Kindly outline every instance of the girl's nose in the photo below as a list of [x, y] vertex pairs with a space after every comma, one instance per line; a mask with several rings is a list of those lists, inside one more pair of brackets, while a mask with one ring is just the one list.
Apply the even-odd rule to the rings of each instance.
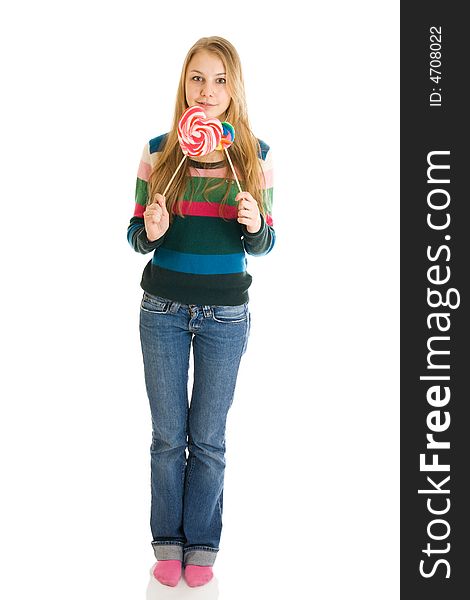
[[201, 95], [204, 96], [209, 96], [213, 95], [213, 91], [211, 86], [208, 83], [204, 83], [201, 87]]

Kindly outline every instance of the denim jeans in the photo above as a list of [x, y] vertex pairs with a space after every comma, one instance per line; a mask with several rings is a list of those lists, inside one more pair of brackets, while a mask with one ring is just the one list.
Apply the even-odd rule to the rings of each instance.
[[[171, 559], [181, 560], [186, 564], [209, 566], [214, 563], [218, 549], [222, 527], [223, 492], [225, 461], [225, 433], [227, 413], [232, 403], [240, 361], [246, 349], [250, 327], [250, 316], [247, 303], [238, 306], [188, 305], [145, 293], [142, 300], [140, 314], [140, 331], [146, 386], [152, 418], [151, 469], [151, 510], [150, 523], [155, 557], [160, 560]], [[191, 343], [193, 347], [194, 377], [190, 404], [188, 396], [188, 374]]]

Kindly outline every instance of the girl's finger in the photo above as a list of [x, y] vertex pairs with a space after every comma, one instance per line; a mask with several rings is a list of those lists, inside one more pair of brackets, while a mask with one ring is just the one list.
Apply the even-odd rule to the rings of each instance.
[[157, 215], [161, 215], [161, 209], [158, 211], [154, 210], [146, 211], [146, 213], [145, 213], [147, 218], [153, 218]]
[[249, 197], [251, 195], [247, 192], [242, 192], [244, 191], [240, 192], [236, 195], [235, 200], [236, 201], [238, 202], [244, 199]]
[[147, 214], [148, 217], [154, 219], [152, 218], [156, 218], [160, 219], [162, 215], [162, 211], [161, 208], [157, 208], [159, 209], [149, 211]]
[[243, 211], [250, 214], [257, 215], [259, 211], [258, 211], [257, 207], [252, 204], [243, 203], [242, 205], [239, 205], [238, 212]]
[[166, 201], [165, 197], [162, 197], [157, 200], [159, 207], [162, 209], [163, 213], [163, 214], [168, 215], [168, 211], [166, 205]]
[[249, 210], [252, 206], [248, 199], [243, 198], [243, 199], [240, 200], [238, 205], [239, 209], [244, 208]]

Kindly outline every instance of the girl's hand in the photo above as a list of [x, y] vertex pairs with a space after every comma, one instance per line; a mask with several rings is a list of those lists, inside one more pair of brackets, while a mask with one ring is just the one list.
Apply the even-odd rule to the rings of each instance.
[[235, 198], [238, 203], [238, 216], [237, 221], [245, 225], [249, 233], [256, 233], [260, 230], [262, 223], [258, 205], [256, 201], [249, 192], [239, 192]]
[[165, 198], [161, 194], [155, 193], [152, 203], [148, 205], [143, 214], [144, 222], [147, 238], [151, 242], [157, 240], [169, 229], [169, 214], [167, 210]]

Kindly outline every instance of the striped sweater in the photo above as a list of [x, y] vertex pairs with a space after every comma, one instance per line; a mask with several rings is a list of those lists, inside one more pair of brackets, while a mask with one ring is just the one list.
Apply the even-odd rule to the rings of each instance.
[[[137, 174], [134, 215], [130, 221], [127, 232], [128, 241], [135, 251], [144, 254], [153, 251], [153, 256], [146, 266], [142, 275], [141, 286], [147, 293], [188, 304], [219, 305], [239, 305], [248, 301], [248, 290], [253, 277], [246, 271], [247, 255], [265, 255], [273, 248], [275, 236], [271, 214], [272, 206], [272, 176], [271, 153], [268, 145], [259, 140], [261, 152], [259, 157], [265, 177], [265, 187], [263, 191], [263, 201], [266, 212], [266, 219], [261, 215], [262, 226], [256, 234], [250, 234], [245, 226], [237, 222], [237, 204], [234, 199], [239, 191], [230, 169], [226, 171], [226, 162], [202, 163], [186, 158], [189, 174], [185, 197], [190, 198], [193, 189], [192, 201], [183, 199], [182, 206], [183, 217], [175, 213], [172, 223], [164, 235], [151, 243], [147, 238], [143, 216], [148, 196], [148, 182], [151, 170], [157, 161], [168, 134], [150, 140], [144, 148]], [[207, 184], [216, 183], [222, 177], [231, 188], [222, 216], [219, 215], [221, 199], [226, 191], [225, 186], [210, 192], [205, 200], [200, 193]]]

